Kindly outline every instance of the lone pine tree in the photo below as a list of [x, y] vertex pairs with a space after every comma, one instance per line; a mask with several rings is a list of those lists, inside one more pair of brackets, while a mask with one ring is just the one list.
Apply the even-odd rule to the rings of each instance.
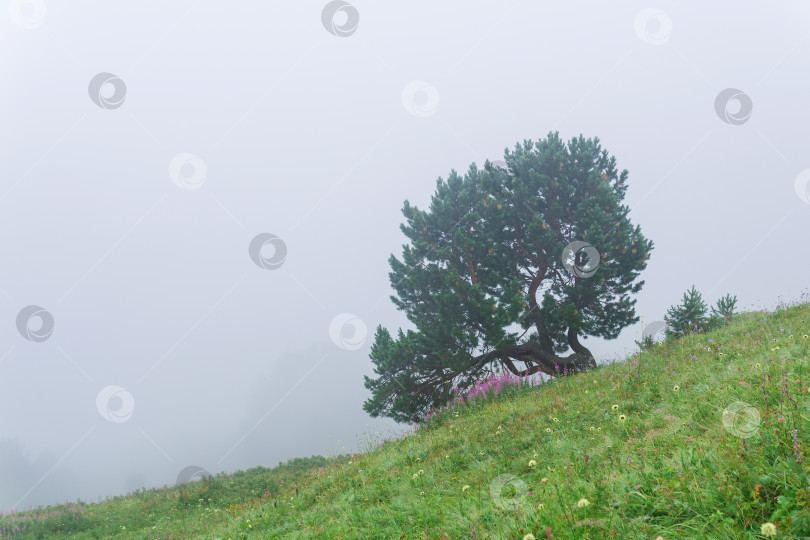
[[629, 208], [622, 204], [627, 188], [628, 170], [617, 171], [615, 158], [602, 149], [598, 138], [586, 139], [581, 135], [565, 143], [556, 132], [536, 142], [526, 141], [504, 151], [505, 167], [487, 161], [481, 170], [472, 163], [463, 177], [452, 169], [446, 182], [439, 178], [427, 212], [405, 201], [402, 211], [406, 221], [399, 226], [411, 243], [403, 246], [402, 261], [391, 255], [389, 279], [396, 294], [391, 300], [417, 328], [404, 332], [400, 327], [396, 339], [379, 324], [370, 353], [378, 378], [363, 377], [372, 395], [363, 406], [374, 417], [382, 415], [404, 422], [421, 422], [428, 411], [446, 404], [453, 396], [454, 387], [464, 391], [486, 372], [505, 371], [521, 376], [542, 372], [554, 376], [595, 367], [596, 360], [579, 338], [591, 335], [613, 340], [625, 327], [638, 321], [631, 295], [638, 292], [645, 281], [635, 280], [645, 267], [653, 245], [628, 218]]

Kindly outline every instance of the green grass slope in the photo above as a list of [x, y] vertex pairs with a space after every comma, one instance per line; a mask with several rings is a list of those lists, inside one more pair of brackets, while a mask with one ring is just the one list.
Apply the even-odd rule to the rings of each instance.
[[[169, 489], [148, 491], [71, 511], [64, 505], [0, 518], [0, 537], [165, 539], [170, 538], [494, 538], [678, 538], [736, 539], [763, 538], [762, 524], [774, 523], [777, 538], [810, 538], [810, 481], [807, 449], [810, 423], [810, 304], [800, 304], [769, 312], [743, 314], [716, 332], [688, 336], [588, 373], [554, 380], [538, 386], [509, 387], [496, 396], [443, 411], [413, 433], [366, 453], [329, 461], [328, 466], [282, 475], [264, 468]], [[8, 520], [25, 518], [26, 531], [14, 533]]]

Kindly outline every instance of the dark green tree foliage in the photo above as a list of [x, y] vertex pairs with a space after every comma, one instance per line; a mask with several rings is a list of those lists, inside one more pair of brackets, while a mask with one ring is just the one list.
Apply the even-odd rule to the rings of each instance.
[[713, 316], [726, 321], [730, 320], [734, 314], [737, 301], [736, 296], [732, 296], [729, 294], [718, 299], [716, 306], [711, 307], [712, 315]]
[[707, 307], [700, 294], [693, 285], [691, 289], [684, 293], [683, 298], [680, 304], [669, 308], [666, 315], [668, 326], [668, 332], [677, 335], [682, 335], [686, 333], [692, 333], [701, 331], [707, 325]]
[[718, 300], [715, 306], [711, 306], [711, 315], [707, 317], [707, 308], [701, 294], [693, 287], [684, 294], [681, 304], [670, 307], [667, 313], [668, 330], [666, 335], [671, 338], [680, 336], [686, 333], [706, 331], [715, 329], [730, 321], [734, 314], [738, 297], [728, 294]]
[[[638, 321], [630, 294], [639, 292], [644, 282], [635, 280], [645, 266], [653, 245], [628, 218], [629, 207], [623, 205], [628, 171], [618, 171], [614, 158], [601, 148], [598, 139], [573, 138], [566, 143], [554, 132], [544, 139], [520, 143], [505, 152], [506, 169], [487, 162], [481, 170], [473, 163], [463, 177], [453, 170], [445, 181], [440, 177], [428, 212], [404, 202], [403, 211], [406, 222], [399, 227], [411, 242], [403, 246], [402, 261], [391, 255], [389, 277], [396, 294], [390, 298], [415, 326], [417, 331], [399, 329], [395, 339], [384, 327], [378, 325], [370, 354], [378, 379], [365, 378], [365, 386], [373, 393], [363, 408], [373, 416], [385, 415], [400, 421], [420, 421], [429, 410], [447, 404], [456, 386], [463, 392], [486, 372], [509, 370], [519, 376], [542, 372], [552, 376], [596, 366], [593, 355], [579, 340], [581, 336], [617, 337], [623, 328]], [[564, 261], [563, 252], [574, 240], [589, 244], [586, 248], [575, 247]]]
[[737, 300], [736, 296], [732, 296], [729, 294], [717, 300], [716, 306], [711, 306], [711, 314], [708, 319], [706, 327], [706, 330], [714, 330], [728, 323], [733, 317]]

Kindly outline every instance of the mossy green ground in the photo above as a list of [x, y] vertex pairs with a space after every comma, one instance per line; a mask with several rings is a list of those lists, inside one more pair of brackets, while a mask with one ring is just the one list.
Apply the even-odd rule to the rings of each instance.
[[[530, 533], [537, 538], [681, 538], [734, 539], [761, 538], [761, 524], [773, 521], [779, 538], [810, 538], [810, 462], [808, 430], [810, 426], [810, 305], [802, 303], [772, 312], [744, 313], [720, 330], [685, 337], [584, 374], [561, 378], [535, 387], [512, 388], [478, 404], [445, 410], [412, 434], [363, 454], [342, 457], [319, 469], [295, 473], [260, 469], [164, 490], [151, 490], [85, 507], [74, 517], [59, 506], [31, 512], [53, 517], [27, 520], [26, 533], [10, 537], [163, 539], [168, 538], [521, 538]], [[22, 515], [0, 518], [1, 524]]]

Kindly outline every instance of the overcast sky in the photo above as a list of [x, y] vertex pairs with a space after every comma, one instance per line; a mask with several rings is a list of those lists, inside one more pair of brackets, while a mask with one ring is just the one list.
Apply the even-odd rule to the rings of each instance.
[[182, 469], [193, 464], [213, 473], [275, 464], [292, 457], [355, 451], [360, 441], [406, 427], [364, 414], [363, 374], [373, 374], [369, 353], [375, 326], [413, 328], [389, 300], [388, 256], [401, 256], [403, 200], [426, 210], [438, 177], [502, 157], [505, 147], [558, 130], [563, 138], [597, 136], [629, 176], [630, 219], [655, 243], [636, 310], [645, 319], [613, 341], [586, 340], [599, 362], [631, 353], [646, 323], [659, 320], [693, 283], [711, 303], [730, 291], [744, 310], [798, 298], [808, 284], [807, 232], [810, 228], [810, 90], [810, 4], [804, 1], [761, 3], [458, 1], [255, 2], [250, 6], [203, 0], [121, 2], [4, 0], [0, 20], [0, 248], [0, 510], [110, 495], [145, 486], [173, 484]]

